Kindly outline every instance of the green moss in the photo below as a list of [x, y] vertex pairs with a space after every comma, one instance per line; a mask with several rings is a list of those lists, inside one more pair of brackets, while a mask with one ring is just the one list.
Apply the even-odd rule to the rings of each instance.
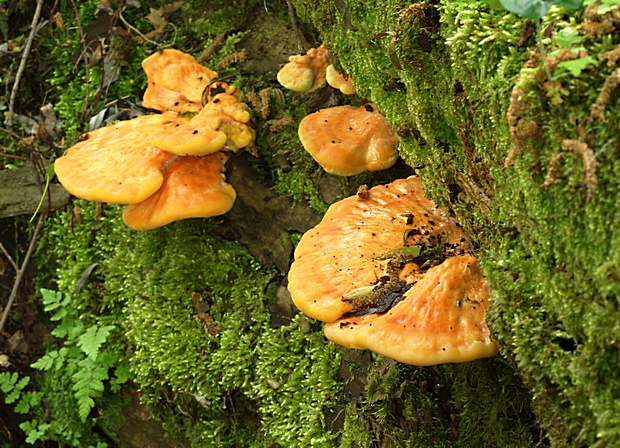
[[[168, 415], [167, 407], [183, 401], [189, 412], [197, 414], [198, 423], [193, 428], [177, 421], [178, 430], [196, 446], [217, 442], [221, 446], [234, 446], [241, 434], [258, 444], [260, 440], [273, 440], [284, 446], [321, 446], [336, 437], [326, 429], [323, 410], [336, 398], [340, 385], [335, 376], [339, 363], [332, 344], [326, 344], [321, 334], [302, 332], [297, 319], [282, 328], [271, 328], [268, 305], [275, 300], [276, 283], [271, 283], [275, 273], [259, 266], [239, 244], [218, 241], [207, 233], [210, 226], [199, 220], [182, 221], [147, 233], [139, 233], [123, 227], [117, 207], [106, 207], [99, 221], [95, 221], [94, 204], [83, 203], [81, 221], [67, 233], [69, 213], [58, 214], [48, 229], [45, 249], [53, 260], [63, 252], [63, 264], [56, 266], [59, 289], [72, 291], [83, 267], [97, 259], [101, 263], [96, 276], [106, 289], [85, 288], [77, 303], [91, 313], [112, 313], [117, 324], [124, 328], [131, 370], [143, 393], [142, 399], [151, 403], [161, 416]], [[247, 413], [237, 415], [235, 409], [246, 409], [252, 418], [242, 418]]]
[[[376, 102], [392, 123], [411, 134], [400, 149], [409, 164], [427, 163], [420, 173], [430, 197], [452, 210], [483, 246], [479, 255], [495, 293], [489, 321], [506, 357], [513, 362], [534, 399], [534, 407], [553, 444], [617, 444], [617, 423], [612, 418], [620, 387], [617, 374], [617, 324], [618, 318], [617, 241], [618, 166], [615, 115], [618, 105], [614, 99], [607, 105], [606, 122], [589, 119], [591, 107], [611, 70], [602, 56], [619, 42], [616, 33], [598, 37], [586, 36], [582, 29], [583, 13], [568, 16], [565, 11], [553, 10], [543, 21], [543, 28], [553, 22], [555, 33], [571, 24], [584, 36], [582, 42], [588, 55], [600, 58], [578, 77], [561, 78], [564, 93], [559, 104], [546, 97], [545, 87], [533, 82], [531, 96], [522, 114], [539, 124], [539, 133], [525, 145], [513, 164], [504, 168], [504, 160], [513, 147], [506, 116], [512, 90], [531, 52], [539, 48], [535, 38], [521, 40], [528, 24], [517, 16], [490, 10], [484, 2], [457, 1], [438, 4], [439, 21], [417, 16], [397, 2], [347, 4], [357, 31], [347, 30], [332, 2], [295, 3], [301, 16], [315, 25], [346, 71], [352, 74], [360, 93]], [[581, 155], [568, 153], [560, 144], [563, 139], [585, 140], [598, 159], [596, 192], [588, 202], [585, 183], [594, 175], [585, 173]], [[566, 152], [559, 164], [555, 182], [547, 189], [542, 188], [553, 153]], [[421, 34], [429, 37], [432, 49], [427, 55], [416, 44]], [[541, 41], [550, 55], [556, 49], [554, 35]], [[465, 405], [461, 421], [473, 421], [473, 410]], [[431, 2], [420, 2], [422, 6], [435, 13]], [[396, 57], [403, 70], [393, 66]]]

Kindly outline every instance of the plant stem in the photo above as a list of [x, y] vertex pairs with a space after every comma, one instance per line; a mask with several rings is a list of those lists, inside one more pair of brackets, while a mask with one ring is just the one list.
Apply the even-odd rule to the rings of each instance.
[[22, 279], [27, 267], [30, 258], [34, 250], [34, 249], [38, 235], [41, 229], [46, 216], [46, 214], [41, 214], [34, 232], [31, 241], [24, 259], [22, 263], [21, 268], [17, 271], [15, 281], [8, 301], [2, 314], [0, 321], [0, 333], [1, 333], [8, 318], [9, 313], [15, 299]]
[[37, 5], [31, 25], [30, 33], [25, 45], [20, 63], [15, 78], [10, 98], [8, 115], [6, 119], [6, 124], [10, 130], [12, 128], [12, 124], [14, 112], [14, 105], [19, 89], [20, 80], [25, 69], [26, 63], [38, 26], [38, 22], [40, 17], [43, 4], [43, 0], [37, 0]]
[[535, 20], [536, 30], [540, 58], [542, 65], [546, 73], [548, 81], [552, 79], [552, 76], [547, 63], [546, 50], [543, 41], [542, 24], [542, 20], [539, 18]]

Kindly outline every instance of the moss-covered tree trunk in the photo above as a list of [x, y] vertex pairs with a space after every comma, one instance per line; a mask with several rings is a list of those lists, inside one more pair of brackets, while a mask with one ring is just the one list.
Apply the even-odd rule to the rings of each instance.
[[345, 72], [351, 74], [361, 95], [377, 103], [401, 134], [401, 155], [422, 178], [431, 197], [454, 212], [480, 244], [479, 255], [495, 295], [488, 321], [501, 344], [501, 352], [522, 377], [534, 397], [533, 407], [554, 446], [573, 445], [613, 446], [619, 443], [619, 291], [619, 165], [617, 79], [618, 7], [602, 7], [598, 2], [576, 13], [554, 8], [539, 23], [489, 8], [485, 2], [433, 1], [405, 5], [398, 2], [345, 2], [354, 30], [343, 19], [341, 2], [294, 2], [301, 17], [318, 28], [322, 39]]

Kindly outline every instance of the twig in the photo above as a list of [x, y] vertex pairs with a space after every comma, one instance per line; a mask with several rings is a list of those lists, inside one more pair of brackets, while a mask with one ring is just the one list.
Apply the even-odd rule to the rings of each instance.
[[86, 36], [82, 27], [78, 8], [74, 0], [71, 0], [71, 4], [74, 10], [75, 15], [78, 28], [80, 35], [80, 42], [82, 46], [82, 54], [84, 59], [85, 69], [85, 101], [84, 105], [82, 109], [82, 115], [80, 125], [81, 126], [84, 121], [86, 117], [89, 106], [90, 94], [90, 67], [88, 55], [88, 46], [86, 40]]
[[8, 134], [14, 138], [18, 139], [16, 140], [21, 140], [21, 138], [19, 135], [15, 133], [10, 130], [3, 128], [0, 127], [0, 131], [4, 132]]
[[6, 121], [6, 125], [10, 128], [12, 127], [14, 111], [14, 104], [19, 88], [20, 81], [26, 66], [26, 62], [37, 30], [37, 25], [40, 17], [43, 4], [43, 0], [37, 0], [37, 4], [33, 19], [29, 36], [27, 40], [15, 78], [10, 98], [8, 115]]
[[8, 301], [2, 314], [0, 321], [0, 333], [1, 333], [7, 320], [10, 311], [17, 294], [22, 279], [24, 275], [30, 258], [33, 252], [38, 235], [41, 229], [46, 216], [47, 215], [42, 213], [39, 218], [37, 225], [34, 232], [24, 259], [20, 268], [17, 272], [13, 287]]
[[2, 243], [0, 243], [0, 251], [2, 251], [5, 256], [14, 269], [16, 273], [18, 272], [19, 268], [17, 264]]
[[20, 156], [3, 153], [0, 152], [0, 157], [10, 158], [15, 159], [26, 161], [30, 161], [33, 159], [26, 157]]
[[305, 49], [303, 45], [303, 41], [298, 27], [297, 26], [296, 16], [294, 8], [290, 0], [287, 0], [287, 5], [289, 18], [293, 31], [297, 38], [297, 43], [300, 51], [304, 51]]
[[121, 12], [119, 10], [119, 18], [124, 25], [131, 31], [135, 32], [138, 36], [144, 40], [144, 41], [156, 46], [156, 47], [160, 48], [161, 46], [160, 44], [149, 38], [135, 27], [125, 20], [125, 18], [123, 17]]

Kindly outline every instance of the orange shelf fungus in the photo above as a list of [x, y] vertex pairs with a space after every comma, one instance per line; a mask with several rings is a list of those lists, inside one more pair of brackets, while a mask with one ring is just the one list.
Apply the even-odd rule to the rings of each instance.
[[69, 149], [66, 154], [55, 161], [55, 172], [60, 182], [68, 192], [77, 197], [93, 201], [124, 204], [138, 203], [153, 194], [163, 183], [163, 171], [177, 156], [145, 142], [145, 135], [164, 130], [172, 130], [177, 124], [177, 114], [172, 112], [161, 114], [140, 116], [130, 120], [120, 122], [88, 133], [86, 139], [79, 142]]
[[235, 87], [214, 79], [218, 74], [197, 63], [193, 56], [169, 49], [151, 56], [142, 62], [148, 77], [148, 87], [144, 95], [144, 105], [164, 113], [145, 115], [98, 129], [87, 134], [85, 139], [72, 147], [55, 161], [56, 173], [61, 184], [76, 197], [96, 201], [129, 205], [122, 214], [126, 224], [138, 230], [147, 230], [167, 224], [175, 220], [193, 217], [209, 217], [225, 213], [231, 208], [235, 199], [234, 189], [224, 181], [223, 168], [228, 152], [237, 151], [253, 142], [255, 135], [249, 124], [250, 118], [249, 108], [239, 100], [240, 94]]
[[235, 152], [253, 142], [255, 134], [251, 127], [247, 124], [250, 120], [250, 114], [249, 109], [245, 103], [239, 101], [234, 95], [225, 92], [217, 94], [206, 104], [204, 108], [193, 117], [184, 123], [180, 123], [178, 127], [172, 132], [165, 130], [156, 133], [149, 138], [152, 144], [160, 148], [178, 155], [197, 155], [208, 154], [225, 149]]
[[217, 73], [199, 64], [193, 56], [174, 49], [166, 49], [160, 53], [156, 53], [143, 60], [142, 66], [147, 76], [147, 88], [144, 94], [143, 101], [144, 107], [160, 111], [175, 111], [180, 113], [191, 112], [198, 112], [202, 107], [202, 93], [212, 81], [218, 77]]
[[234, 188], [225, 182], [223, 172], [227, 156], [221, 152], [203, 156], [182, 157], [175, 160], [165, 173], [163, 184], [156, 192], [145, 200], [137, 204], [129, 205], [123, 210], [123, 220], [130, 227], [137, 230], [147, 230], [159, 227], [175, 221], [190, 218], [207, 218], [221, 215], [229, 211], [233, 205], [236, 197]]
[[325, 322], [324, 331], [329, 340], [351, 348], [367, 349], [405, 363], [423, 366], [452, 362], [462, 362], [495, 355], [499, 349], [484, 320], [489, 303], [490, 291], [474, 256], [470, 239], [446, 213], [425, 197], [419, 178], [412, 177], [372, 188], [363, 195], [348, 198], [332, 205], [320, 223], [303, 236], [295, 251], [295, 259], [289, 273], [289, 290], [297, 307], [308, 316]]
[[384, 116], [379, 113], [376, 105], [370, 103], [358, 108], [351, 106], [339, 106], [320, 110], [303, 118], [300, 123], [298, 132], [301, 143], [312, 156], [328, 173], [345, 176], [350, 176], [366, 171], [382, 170], [391, 167], [397, 160], [399, 139]]
[[282, 66], [277, 75], [278, 80], [281, 85], [290, 90], [298, 92], [310, 92], [326, 86], [326, 67], [332, 63], [328, 50], [321, 45], [320, 47], [311, 49], [304, 53], [297, 55], [289, 56], [289, 62]]
[[353, 85], [351, 77], [342, 74], [336, 70], [332, 63], [326, 69], [326, 82], [332, 87], [339, 90], [346, 95], [352, 95], [356, 93], [356, 89]]

